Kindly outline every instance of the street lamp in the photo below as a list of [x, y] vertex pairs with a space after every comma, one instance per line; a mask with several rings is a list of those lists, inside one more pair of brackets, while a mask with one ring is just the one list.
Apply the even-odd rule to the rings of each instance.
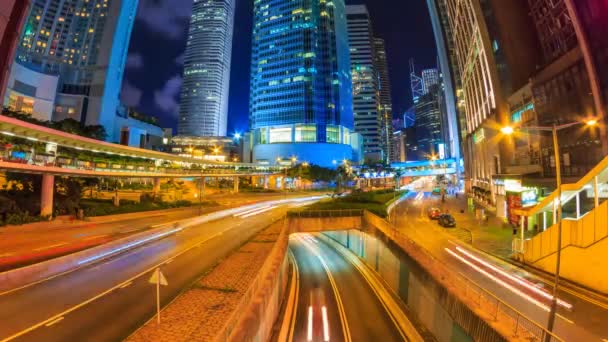
[[[599, 122], [595, 119], [590, 119], [583, 122], [573, 122], [561, 125], [543, 126], [534, 126], [522, 127], [522, 129], [536, 131], [548, 131], [552, 132], [554, 154], [556, 169], [556, 179], [558, 204], [557, 208], [558, 232], [557, 242], [556, 265], [552, 300], [547, 328], [547, 331], [552, 332], [554, 326], [556, 313], [558, 289], [560, 276], [561, 256], [562, 226], [562, 191], [561, 166], [559, 144], [557, 132], [574, 126], [583, 125], [590, 127], [596, 126]], [[504, 126], [500, 131], [506, 135], [512, 135], [516, 130], [510, 126]], [[523, 222], [520, 228], [521, 229], [520, 236], [520, 252], [523, 254], [524, 240]], [[546, 339], [550, 339], [549, 335]]]

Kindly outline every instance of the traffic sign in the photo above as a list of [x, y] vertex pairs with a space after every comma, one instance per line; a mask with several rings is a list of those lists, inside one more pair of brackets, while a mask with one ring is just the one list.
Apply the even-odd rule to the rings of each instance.
[[153, 284], [157, 284], [165, 286], [169, 285], [168, 284], [168, 283], [165, 276], [164, 275], [160, 270], [160, 268], [157, 268], [154, 272], [149, 280], [149, 283]]

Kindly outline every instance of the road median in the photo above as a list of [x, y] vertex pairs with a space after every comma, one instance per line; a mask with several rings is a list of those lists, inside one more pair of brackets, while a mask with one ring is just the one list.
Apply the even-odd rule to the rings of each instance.
[[288, 271], [287, 250], [288, 238], [282, 220], [270, 225], [252, 238], [192, 285], [171, 303], [161, 311], [162, 322], [158, 324], [153, 318], [126, 339], [131, 342], [148, 341], [224, 341], [267, 340], [271, 335], [273, 326], [280, 309], [281, 299], [285, 292]]

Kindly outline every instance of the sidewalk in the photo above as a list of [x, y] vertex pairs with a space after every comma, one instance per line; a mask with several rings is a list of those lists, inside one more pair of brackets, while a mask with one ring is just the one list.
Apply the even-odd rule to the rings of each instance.
[[258, 234], [252, 239], [233, 253], [162, 310], [161, 315], [161, 325], [157, 324], [155, 316], [125, 340], [128, 342], [163, 341], [167, 342], [190, 341], [213, 341], [224, 326], [237, 306], [240, 300], [256, 277], [278, 238], [282, 228], [282, 224], [273, 224]]
[[[462, 194], [457, 198], [450, 196], [446, 196], [446, 202], [442, 204], [439, 196], [432, 198], [433, 203], [444, 212], [448, 212], [453, 215], [457, 223], [457, 229], [463, 229], [471, 232], [472, 238], [472, 245], [476, 248], [493, 255], [503, 258], [511, 258], [512, 250], [513, 227], [503, 219], [498, 218], [493, 214], [486, 212], [487, 220], [480, 220], [475, 217], [475, 209], [485, 209], [481, 206], [476, 204], [474, 208], [468, 208], [468, 198]], [[451, 230], [451, 227], [445, 230]]]

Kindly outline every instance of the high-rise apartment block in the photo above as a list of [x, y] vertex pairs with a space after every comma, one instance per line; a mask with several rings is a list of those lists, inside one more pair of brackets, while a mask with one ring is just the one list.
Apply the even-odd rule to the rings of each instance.
[[227, 126], [228, 102], [235, 6], [235, 0], [194, 0], [184, 61], [183, 83], [181, 91], [178, 128], [178, 135], [193, 137], [208, 136], [227, 136]]
[[[59, 82], [53, 115], [70, 117], [89, 125], [101, 125], [105, 127], [110, 141], [119, 140], [120, 129], [115, 129], [115, 118], [120, 105], [119, 97], [131, 32], [138, 4], [138, 0], [34, 0], [19, 43], [17, 54], [17, 62], [34, 71], [48, 75], [59, 75]], [[19, 89], [26, 90], [36, 86], [19, 80]], [[15, 94], [8, 94], [9, 100], [11, 96], [20, 96], [18, 89]]]
[[254, 8], [250, 103], [250, 126], [253, 136], [253, 161], [272, 164], [291, 163], [291, 159], [331, 167], [344, 160], [352, 160], [353, 150], [350, 144], [354, 125], [349, 53], [345, 6], [343, 0], [337, 0], [329, 2], [317, 0], [303, 2], [286, 0], [259, 0], [254, 2]]

